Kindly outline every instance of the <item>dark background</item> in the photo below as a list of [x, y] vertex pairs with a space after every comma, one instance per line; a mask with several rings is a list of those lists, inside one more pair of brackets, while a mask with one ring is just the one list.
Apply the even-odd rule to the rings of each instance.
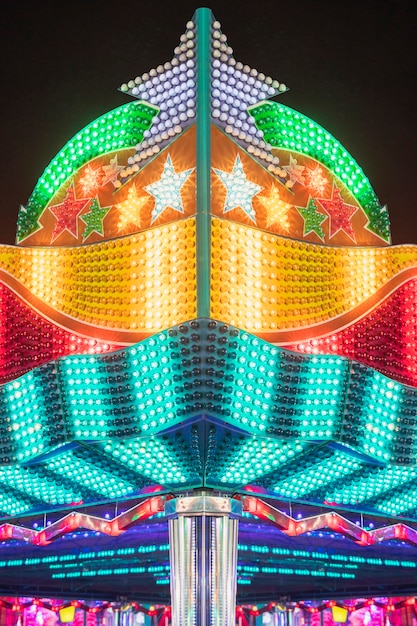
[[[388, 204], [392, 225], [393, 243], [417, 243], [417, 211], [414, 188], [416, 182], [417, 4], [412, 0], [292, 1], [213, 0], [209, 4], [234, 50], [235, 58], [287, 84], [291, 91], [282, 96], [282, 102], [312, 118], [333, 134], [355, 158], [368, 176], [381, 202]], [[172, 52], [199, 3], [187, 0], [166, 2], [74, 0], [67, 2], [48, 0], [0, 0], [0, 75], [1, 79], [0, 114], [1, 167], [0, 242], [13, 244], [19, 204], [26, 202], [43, 170], [62, 147], [75, 133], [98, 116], [128, 101], [128, 97], [116, 90], [122, 83], [172, 58]]]

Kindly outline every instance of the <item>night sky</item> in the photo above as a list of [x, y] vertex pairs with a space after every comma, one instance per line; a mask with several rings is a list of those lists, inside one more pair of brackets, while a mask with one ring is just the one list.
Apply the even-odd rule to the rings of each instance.
[[[388, 205], [391, 219], [393, 243], [417, 243], [417, 203], [415, 198], [417, 130], [417, 3], [413, 0], [293, 1], [295, 2], [214, 0], [208, 5], [220, 22], [237, 59], [287, 84], [291, 90], [280, 98], [283, 103], [298, 110], [322, 125], [340, 141], [364, 170], [382, 203]], [[199, 3], [186, 0], [173, 2], [73, 0], [69, 2], [47, 0], [29, 1], [0, 0], [1, 97], [0, 108], [2, 166], [0, 170], [1, 220], [0, 243], [14, 243], [18, 205], [26, 202], [44, 168], [68, 140], [85, 125], [104, 113], [129, 101], [129, 97], [117, 91], [121, 84], [172, 58], [173, 50]]]

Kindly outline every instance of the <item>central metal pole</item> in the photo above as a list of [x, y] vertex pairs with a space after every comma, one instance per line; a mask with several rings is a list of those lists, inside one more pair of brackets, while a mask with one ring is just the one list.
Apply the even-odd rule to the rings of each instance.
[[172, 626], [235, 626], [238, 529], [238, 517], [242, 512], [242, 506], [240, 502], [231, 498], [200, 495], [169, 500], [164, 508], [169, 520]]
[[210, 216], [211, 194], [211, 91], [210, 68], [211, 49], [210, 51], [212, 12], [206, 8], [198, 8], [195, 15], [196, 29], [196, 106], [196, 114], [196, 221], [197, 255], [196, 259], [197, 279], [197, 317], [210, 317]]

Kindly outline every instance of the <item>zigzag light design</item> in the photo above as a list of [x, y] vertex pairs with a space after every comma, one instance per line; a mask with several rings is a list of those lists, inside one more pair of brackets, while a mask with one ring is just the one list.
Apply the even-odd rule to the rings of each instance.
[[[7, 463], [28, 460], [72, 441], [86, 441], [157, 434], [204, 412], [253, 434], [326, 441], [335, 440], [383, 462], [414, 463], [417, 430], [410, 424], [409, 417], [417, 409], [417, 390], [399, 384], [371, 369], [342, 357], [325, 355], [298, 355], [277, 347], [235, 328], [202, 319], [160, 333], [132, 347], [107, 355], [72, 356], [45, 365], [2, 387], [0, 418], [12, 425], [12, 434], [3, 441], [2, 462]], [[190, 353], [208, 355], [199, 358], [199, 363], [185, 356]], [[216, 395], [211, 401], [211, 389], [217, 376]], [[92, 383], [95, 389], [94, 402], [90, 401]], [[29, 424], [40, 424], [30, 431]], [[106, 398], [116, 398], [110, 405]], [[378, 424], [379, 436], [374, 438]], [[121, 412], [118, 405], [126, 407]], [[405, 437], [412, 437], [408, 444]], [[220, 378], [215, 372], [222, 371]]]
[[[12, 486], [27, 494], [19, 506], [19, 512], [29, 511], [33, 496], [52, 503], [60, 501], [65, 490], [70, 502], [89, 499], [87, 486], [107, 497], [126, 495], [145, 485], [144, 476], [166, 485], [192, 484], [235, 489], [239, 484], [259, 482], [272, 492], [291, 499], [302, 496], [314, 502], [363, 503], [368, 509], [393, 514], [410, 511], [411, 501], [400, 497], [401, 491], [417, 483], [415, 464], [417, 440], [416, 427], [411, 418], [417, 407], [417, 390], [396, 382], [363, 365], [336, 355], [301, 355], [279, 348], [241, 330], [202, 318], [151, 337], [134, 346], [106, 355], [69, 356], [46, 364], [3, 386], [0, 401], [0, 421], [8, 425], [3, 435], [0, 478], [4, 491], [0, 505], [6, 507], [5, 495]], [[174, 428], [180, 431], [202, 417], [238, 429], [245, 438], [219, 448], [218, 458], [208, 458], [204, 469], [182, 451], [173, 456], [181, 441], [177, 437], [170, 448], [159, 438]], [[160, 469], [143, 463], [139, 450], [157, 453], [161, 461]], [[363, 491], [347, 488], [360, 472]], [[75, 486], [62, 483], [70, 466]], [[101, 452], [104, 466], [93, 453], [92, 444]], [[87, 447], [68, 450], [66, 446], [83, 442]], [[116, 473], [117, 462], [125, 467], [124, 474]], [[29, 470], [15, 465], [30, 462]], [[390, 490], [393, 502], [383, 500]]]
[[[325, 529], [342, 535], [363, 546], [367, 546], [386, 541], [398, 540], [413, 545], [417, 545], [417, 531], [409, 526], [399, 523], [370, 530], [367, 530], [335, 512], [329, 512], [302, 519], [296, 519], [284, 513], [262, 500], [249, 496], [241, 496], [243, 503], [243, 510], [260, 519], [268, 522], [290, 536], [296, 536]], [[87, 530], [111, 536], [117, 536], [126, 531], [129, 527], [142, 523], [154, 515], [164, 511], [164, 502], [173, 496], [154, 496], [143, 501], [110, 520], [79, 512], [72, 512], [57, 520], [44, 529], [34, 530], [28, 528], [7, 523], [0, 525], [0, 539], [24, 541], [40, 546], [47, 545], [66, 534], [75, 532], [79, 529]]]

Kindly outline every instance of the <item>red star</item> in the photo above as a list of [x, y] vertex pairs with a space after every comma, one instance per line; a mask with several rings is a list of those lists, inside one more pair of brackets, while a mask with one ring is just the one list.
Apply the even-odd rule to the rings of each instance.
[[333, 237], [338, 231], [342, 230], [355, 242], [355, 234], [352, 226], [351, 219], [353, 215], [358, 209], [358, 207], [346, 204], [342, 198], [340, 190], [335, 184], [333, 186], [331, 199], [317, 199], [330, 218], [330, 227], [329, 238]]
[[74, 185], [71, 185], [68, 189], [67, 194], [63, 202], [63, 203], [49, 207], [51, 211], [56, 218], [56, 224], [52, 235], [51, 244], [65, 229], [78, 240], [78, 218], [83, 209], [90, 201], [90, 199], [85, 199], [77, 200], [75, 197], [75, 192]]

